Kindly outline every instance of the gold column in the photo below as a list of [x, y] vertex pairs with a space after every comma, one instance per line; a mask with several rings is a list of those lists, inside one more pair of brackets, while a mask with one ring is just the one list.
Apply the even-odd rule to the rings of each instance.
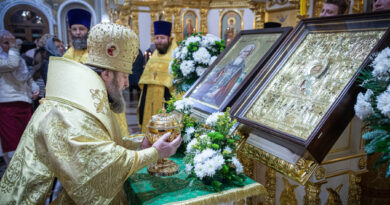
[[157, 21], [157, 12], [153, 10], [153, 11], [150, 12], [151, 22], [151, 42], [154, 42], [154, 26], [153, 22]]
[[138, 36], [139, 34], [139, 25], [138, 12], [133, 11], [130, 15], [131, 21], [131, 28]]
[[359, 176], [355, 174], [350, 174], [349, 177], [349, 187], [348, 200], [348, 204], [360, 205], [362, 191], [360, 185], [359, 185], [361, 181], [361, 176]]
[[180, 18], [181, 8], [173, 8], [174, 21], [173, 26], [173, 32], [175, 35], [176, 42], [177, 41], [182, 41], [183, 39], [182, 32], [182, 27]]
[[254, 24], [253, 28], [255, 29], [259, 29], [264, 28], [265, 17], [266, 9], [266, 3], [264, 2], [252, 2], [251, 5], [250, 9], [254, 12]]
[[326, 1], [324, 0], [315, 0], [314, 6], [314, 10], [313, 17], [319, 17], [320, 14], [324, 3]]
[[166, 8], [164, 9], [165, 21], [167, 21], [172, 23], [172, 8]]
[[200, 28], [199, 32], [200, 32], [204, 35], [206, 35], [208, 32], [207, 19], [208, 11], [210, 10], [203, 8], [201, 9], [200, 10]]
[[363, 13], [364, 11], [364, 0], [354, 0], [353, 8], [352, 9], [353, 13]]
[[274, 169], [270, 168], [267, 165], [266, 170], [265, 177], [266, 181], [265, 183], [265, 187], [267, 190], [268, 194], [265, 198], [265, 205], [275, 205], [276, 201], [276, 172]]
[[321, 191], [321, 185], [324, 183], [317, 183], [307, 182], [305, 186], [305, 193], [306, 193], [304, 197], [304, 205], [314, 205], [321, 204], [321, 202], [319, 196], [319, 195]]

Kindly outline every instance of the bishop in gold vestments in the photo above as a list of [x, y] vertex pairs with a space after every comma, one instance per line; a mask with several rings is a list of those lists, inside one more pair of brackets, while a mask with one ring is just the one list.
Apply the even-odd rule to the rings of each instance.
[[[89, 12], [82, 9], [71, 9], [67, 14], [71, 33], [72, 43], [73, 47], [69, 48], [63, 56], [64, 57], [84, 64], [86, 61], [88, 53], [87, 46], [87, 38], [91, 20], [91, 16]], [[121, 113], [116, 113], [114, 114], [120, 126], [122, 135], [125, 136], [129, 136], [128, 126], [125, 112]]]
[[152, 116], [158, 113], [158, 112], [162, 107], [165, 101], [169, 100], [171, 93], [173, 90], [172, 76], [169, 72], [169, 65], [172, 59], [171, 55], [172, 51], [178, 46], [176, 44], [170, 36], [171, 30], [171, 23], [163, 21], [156, 21], [154, 24], [155, 42], [157, 51], [154, 52], [145, 67], [145, 69], [139, 81], [139, 86], [141, 89], [141, 95], [137, 111], [138, 120], [142, 133], [145, 133], [147, 129], [147, 125]]
[[[15, 153], [0, 183], [0, 204], [44, 204], [52, 186], [54, 177], [58, 178], [64, 188], [61, 194], [53, 203], [60, 204], [119, 204], [121, 200], [121, 191], [125, 180], [133, 173], [151, 163], [156, 162], [159, 157], [165, 157], [163, 152], [172, 154], [176, 149], [166, 150], [156, 145], [157, 141], [152, 147], [139, 151], [134, 151], [126, 148], [133, 146], [130, 141], [126, 141], [121, 137], [119, 127], [113, 115], [107, 93], [108, 88], [104, 77], [85, 65], [64, 58], [52, 57], [49, 64], [49, 68], [46, 98], [35, 112], [26, 129]], [[131, 73], [131, 65], [138, 51], [138, 40], [134, 32], [123, 26], [108, 24], [99, 24], [92, 29], [89, 39], [94, 52], [89, 52], [86, 64], [104, 69], [105, 74], [115, 71], [120, 74]], [[106, 50], [106, 44], [110, 44], [110, 50]], [[167, 143], [163, 146], [171, 146], [171, 143]]]

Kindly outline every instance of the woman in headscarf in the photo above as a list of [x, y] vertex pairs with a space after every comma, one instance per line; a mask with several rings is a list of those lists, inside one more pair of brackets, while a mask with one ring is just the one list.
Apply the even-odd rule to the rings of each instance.
[[14, 36], [9, 32], [5, 30], [0, 30], [0, 111], [0, 137], [5, 161], [8, 163], [17, 147], [21, 136], [32, 115], [32, 100], [38, 96], [39, 92], [39, 88], [33, 81], [24, 60], [20, 56], [18, 48], [17, 48]]

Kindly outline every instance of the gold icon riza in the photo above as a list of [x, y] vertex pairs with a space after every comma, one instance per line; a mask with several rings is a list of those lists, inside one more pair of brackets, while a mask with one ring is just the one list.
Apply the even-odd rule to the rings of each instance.
[[[167, 114], [164, 108], [161, 113], [153, 116], [152, 117], [148, 124], [148, 128], [146, 136], [151, 145], [153, 144], [161, 137], [166, 133], [170, 132], [171, 134], [168, 140], [170, 142], [174, 140], [180, 133], [180, 116], [177, 114]], [[147, 170], [148, 170], [149, 174], [157, 176], [171, 176], [179, 172], [180, 170], [179, 166], [173, 161], [166, 158], [162, 159], [159, 159], [157, 162], [150, 165]]]

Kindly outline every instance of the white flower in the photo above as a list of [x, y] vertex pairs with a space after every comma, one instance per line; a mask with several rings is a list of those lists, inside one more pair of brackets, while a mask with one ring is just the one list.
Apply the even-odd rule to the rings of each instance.
[[385, 48], [377, 55], [372, 64], [373, 68], [374, 68], [372, 72], [373, 76], [380, 79], [386, 78], [390, 76], [390, 48]]
[[232, 149], [228, 146], [227, 145], [223, 151], [223, 153], [227, 153], [228, 154], [232, 153]]
[[193, 168], [194, 167], [190, 164], [186, 164], [185, 169], [186, 174], [190, 174]]
[[216, 169], [217, 170], [221, 169], [223, 164], [225, 163], [225, 161], [222, 155], [220, 154], [218, 154], [212, 158], [213, 161], [215, 165]]
[[207, 135], [202, 135], [201, 134], [200, 139], [204, 139], [207, 138]]
[[182, 48], [179, 54], [180, 54], [180, 55], [176, 57], [182, 59], [180, 60], [185, 60], [186, 56], [187, 58], [188, 51], [187, 47], [183, 47], [185, 48]]
[[202, 47], [200, 47], [197, 51], [193, 53], [193, 57], [195, 62], [206, 64], [208, 64], [211, 57], [210, 53], [208, 52], [206, 48]]
[[190, 36], [192, 37], [188, 37], [186, 40], [185, 45], [187, 46], [191, 43], [201, 42], [199, 41], [201, 41], [200, 37], [196, 36]]
[[187, 135], [191, 135], [195, 132], [195, 128], [193, 127], [188, 127], [188, 129], [187, 127], [185, 131]]
[[215, 162], [211, 159], [205, 161], [203, 167], [204, 165], [204, 169], [205, 175], [209, 176], [213, 176], [216, 172], [216, 166]]
[[169, 74], [173, 75], [172, 66], [172, 65], [174, 61], [172, 60], [169, 65], [168, 70], [169, 70]]
[[203, 161], [214, 156], [216, 153], [216, 151], [212, 149], [208, 148], [204, 150], [201, 152], [201, 154], [203, 159], [204, 159]]
[[194, 171], [197, 177], [199, 177], [201, 180], [206, 174], [205, 175], [204, 165], [201, 163], [193, 165], [195, 166]]
[[200, 66], [196, 68], [196, 72], [199, 77], [203, 74], [206, 69], [207, 68], [200, 67]]
[[232, 162], [233, 164], [236, 168], [236, 172], [238, 173], [242, 173], [243, 171], [243, 167], [242, 165], [236, 157], [232, 157]]
[[219, 117], [219, 116], [223, 116], [225, 114], [222, 112], [215, 112], [213, 113], [207, 118], [205, 123], [210, 126], [214, 126], [216, 123]]
[[191, 140], [191, 136], [195, 131], [194, 127], [189, 127], [188, 129], [187, 127], [185, 131], [186, 133], [183, 138], [183, 141], [186, 143], [190, 141]]
[[377, 106], [378, 110], [380, 110], [382, 114], [390, 118], [390, 91], [388, 90], [380, 94], [377, 98]]
[[194, 71], [194, 61], [188, 60], [187, 61], [183, 61], [180, 66], [180, 70], [182, 71], [183, 75], [183, 76], [187, 76], [192, 72]]
[[172, 58], [179, 58], [176, 56], [180, 55], [179, 51], [180, 53], [180, 47], [176, 47], [178, 48], [175, 48], [171, 55]]
[[217, 58], [217, 56], [212, 56], [214, 57], [211, 57], [208, 63], [210, 66]]
[[197, 144], [198, 142], [196, 138], [195, 138], [191, 140], [190, 143], [189, 142], [186, 148], [186, 152], [190, 153], [191, 152], [193, 151], [193, 146]]
[[371, 100], [370, 100], [373, 93], [371, 90], [367, 90], [367, 91], [364, 95], [361, 93], [359, 93], [357, 97], [357, 101], [354, 107], [355, 112], [356, 116], [363, 120], [365, 119], [369, 116], [374, 113], [374, 111], [371, 105]]
[[193, 106], [193, 101], [187, 98], [184, 98], [184, 99], [176, 101], [174, 104], [176, 110], [183, 113], [189, 113], [189, 110], [191, 110]]

